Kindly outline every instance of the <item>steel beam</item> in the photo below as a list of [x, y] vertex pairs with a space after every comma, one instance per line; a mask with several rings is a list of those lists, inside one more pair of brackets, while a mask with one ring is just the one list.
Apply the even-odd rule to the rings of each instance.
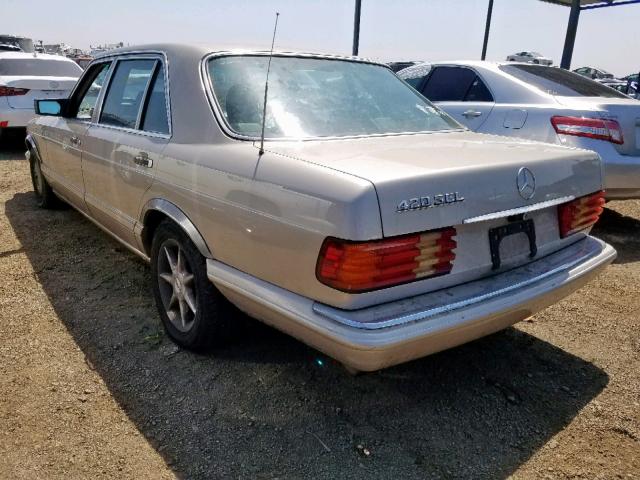
[[484, 38], [483, 46], [482, 51], [481, 60], [486, 60], [486, 54], [489, 36], [491, 21], [493, 5], [493, 0], [489, 0], [486, 22]]
[[580, 5], [580, 0], [572, 0], [572, 2], [567, 29], [561, 63], [561, 68], [570, 69], [574, 46], [581, 8]]
[[355, 0], [354, 25], [353, 39], [352, 56], [358, 56], [359, 46], [360, 25], [361, 9], [361, 0]]

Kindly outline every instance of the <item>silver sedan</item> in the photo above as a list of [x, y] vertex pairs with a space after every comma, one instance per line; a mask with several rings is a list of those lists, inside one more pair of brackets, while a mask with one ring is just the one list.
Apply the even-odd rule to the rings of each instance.
[[418, 65], [402, 70], [397, 74], [442, 109], [475, 132], [503, 135], [592, 150], [598, 153], [603, 160], [605, 169], [605, 187], [608, 199], [640, 198], [640, 102], [604, 85], [563, 69], [527, 64], [499, 63], [475, 61], [457, 61]]

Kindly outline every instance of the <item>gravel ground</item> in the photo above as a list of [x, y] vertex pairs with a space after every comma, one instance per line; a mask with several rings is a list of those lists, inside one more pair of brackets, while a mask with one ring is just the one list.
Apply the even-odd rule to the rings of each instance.
[[640, 201], [611, 202], [595, 234], [616, 246], [620, 258], [600, 278], [559, 304], [502, 333], [420, 360], [373, 374], [352, 377], [330, 359], [290, 338], [250, 320], [235, 344], [206, 356], [179, 350], [164, 336], [152, 301], [148, 268], [73, 210], [43, 211], [36, 208], [20, 144], [0, 147], [0, 333], [4, 339], [0, 347], [0, 478], [24, 479], [51, 478], [371, 478], [640, 478], [640, 288]]

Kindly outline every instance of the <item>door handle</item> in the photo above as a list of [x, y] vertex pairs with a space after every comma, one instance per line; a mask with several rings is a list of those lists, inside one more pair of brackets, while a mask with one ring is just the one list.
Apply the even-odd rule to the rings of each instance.
[[478, 117], [482, 115], [482, 112], [473, 110], [468, 110], [464, 112], [463, 111], [462, 115], [467, 118], [473, 118]]
[[76, 136], [75, 135], [70, 138], [70, 143], [75, 146], [79, 146], [81, 144], [80, 139]]
[[153, 167], [153, 160], [149, 158], [147, 153], [145, 152], [140, 152], [139, 154], [135, 156], [133, 160], [135, 164], [149, 168]]

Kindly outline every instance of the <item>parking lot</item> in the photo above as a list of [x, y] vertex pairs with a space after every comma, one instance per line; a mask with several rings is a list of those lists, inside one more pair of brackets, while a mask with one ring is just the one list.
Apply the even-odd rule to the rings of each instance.
[[72, 209], [49, 211], [37, 210], [20, 142], [3, 146], [0, 155], [0, 306], [2, 341], [0, 348], [0, 450], [0, 478], [104, 478], [118, 476], [133, 478], [474, 478], [637, 478], [640, 467], [640, 360], [638, 283], [640, 279], [640, 201], [611, 202], [595, 232], [618, 249], [619, 257], [606, 273], [567, 299], [514, 328], [458, 348], [376, 373], [352, 377], [332, 360], [289, 337], [244, 318], [243, 336], [230, 347], [205, 356], [179, 350], [164, 335], [150, 292], [149, 268]]

